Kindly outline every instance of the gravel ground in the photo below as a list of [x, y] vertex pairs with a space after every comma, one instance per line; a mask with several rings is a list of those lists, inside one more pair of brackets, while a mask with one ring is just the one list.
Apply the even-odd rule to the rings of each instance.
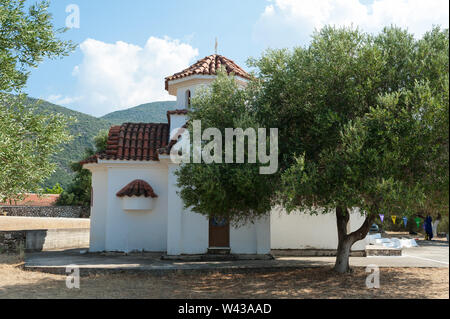
[[142, 273], [138, 274], [123, 273], [119, 274], [99, 274], [81, 278], [80, 289], [68, 289], [65, 285], [66, 276], [22, 270], [22, 261], [16, 255], [0, 255], [0, 298], [188, 298], [329, 298], [333, 299], [347, 298], [449, 298], [449, 268], [380, 268], [380, 289], [368, 289], [365, 284], [367, 275], [364, 268], [355, 267], [353, 273], [341, 275], [333, 273], [330, 267], [309, 268], [296, 270], [242, 274], [222, 274], [218, 273], [206, 274], [171, 274], [159, 276]]

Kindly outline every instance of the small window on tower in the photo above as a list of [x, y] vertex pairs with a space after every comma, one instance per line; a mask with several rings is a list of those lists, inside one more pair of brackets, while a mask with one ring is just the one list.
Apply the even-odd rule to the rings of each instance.
[[192, 91], [188, 90], [186, 92], [186, 103], [187, 107], [190, 107], [191, 103], [191, 92]]

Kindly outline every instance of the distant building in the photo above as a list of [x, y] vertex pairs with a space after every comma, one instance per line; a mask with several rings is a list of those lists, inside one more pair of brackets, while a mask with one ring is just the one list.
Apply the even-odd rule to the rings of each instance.
[[31, 193], [24, 194], [25, 198], [24, 199], [15, 201], [16, 200], [10, 200], [12, 201], [7, 200], [6, 203], [0, 203], [0, 206], [54, 206], [56, 203], [60, 195], [58, 194], [44, 194], [40, 195]]

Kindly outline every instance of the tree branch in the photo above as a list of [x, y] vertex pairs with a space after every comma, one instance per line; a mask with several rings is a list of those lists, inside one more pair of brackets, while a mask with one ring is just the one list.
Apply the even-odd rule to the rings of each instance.
[[373, 214], [368, 214], [368, 215], [363, 223], [360, 227], [360, 228], [349, 234], [348, 235], [352, 240], [354, 242], [364, 239], [368, 232], [370, 228], [370, 227], [375, 219], [375, 215]]

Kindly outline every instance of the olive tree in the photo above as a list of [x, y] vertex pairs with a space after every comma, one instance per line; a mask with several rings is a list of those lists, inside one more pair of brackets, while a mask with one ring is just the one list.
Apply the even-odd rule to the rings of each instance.
[[[184, 164], [179, 173], [179, 184], [185, 205], [202, 214], [213, 216], [218, 212], [231, 218], [243, 219], [269, 213], [273, 205], [281, 204], [290, 212], [301, 211], [313, 214], [335, 213], [338, 233], [338, 253], [335, 270], [339, 272], [349, 271], [349, 253], [354, 242], [365, 237], [374, 218], [381, 211], [409, 214], [426, 203], [427, 199], [437, 194], [448, 205], [448, 167], [444, 166], [448, 159], [448, 31], [435, 27], [418, 40], [406, 30], [391, 26], [374, 36], [353, 28], [324, 27], [321, 31], [314, 33], [309, 46], [278, 50], [269, 50], [259, 58], [249, 60], [249, 65], [255, 68], [255, 77], [245, 89], [236, 89], [219, 77], [211, 90], [193, 100], [191, 118], [204, 120], [214, 127], [253, 127], [278, 128], [279, 171], [271, 175], [260, 175], [250, 165]], [[363, 225], [354, 232], [347, 233], [350, 211], [356, 206], [365, 217]]]
[[49, 1], [42, 1], [27, 7], [25, 0], [0, 0], [0, 201], [11, 200], [21, 196], [23, 192], [40, 191], [40, 186], [44, 181], [54, 170], [55, 166], [51, 161], [51, 155], [59, 151], [59, 145], [70, 139], [67, 129], [69, 119], [57, 114], [38, 114], [37, 108], [29, 103], [21, 92], [29, 76], [31, 69], [37, 67], [44, 58], [55, 58], [67, 55], [75, 46], [69, 41], [60, 40], [58, 36], [64, 29], [55, 30], [52, 24], [52, 17], [48, 11]]

